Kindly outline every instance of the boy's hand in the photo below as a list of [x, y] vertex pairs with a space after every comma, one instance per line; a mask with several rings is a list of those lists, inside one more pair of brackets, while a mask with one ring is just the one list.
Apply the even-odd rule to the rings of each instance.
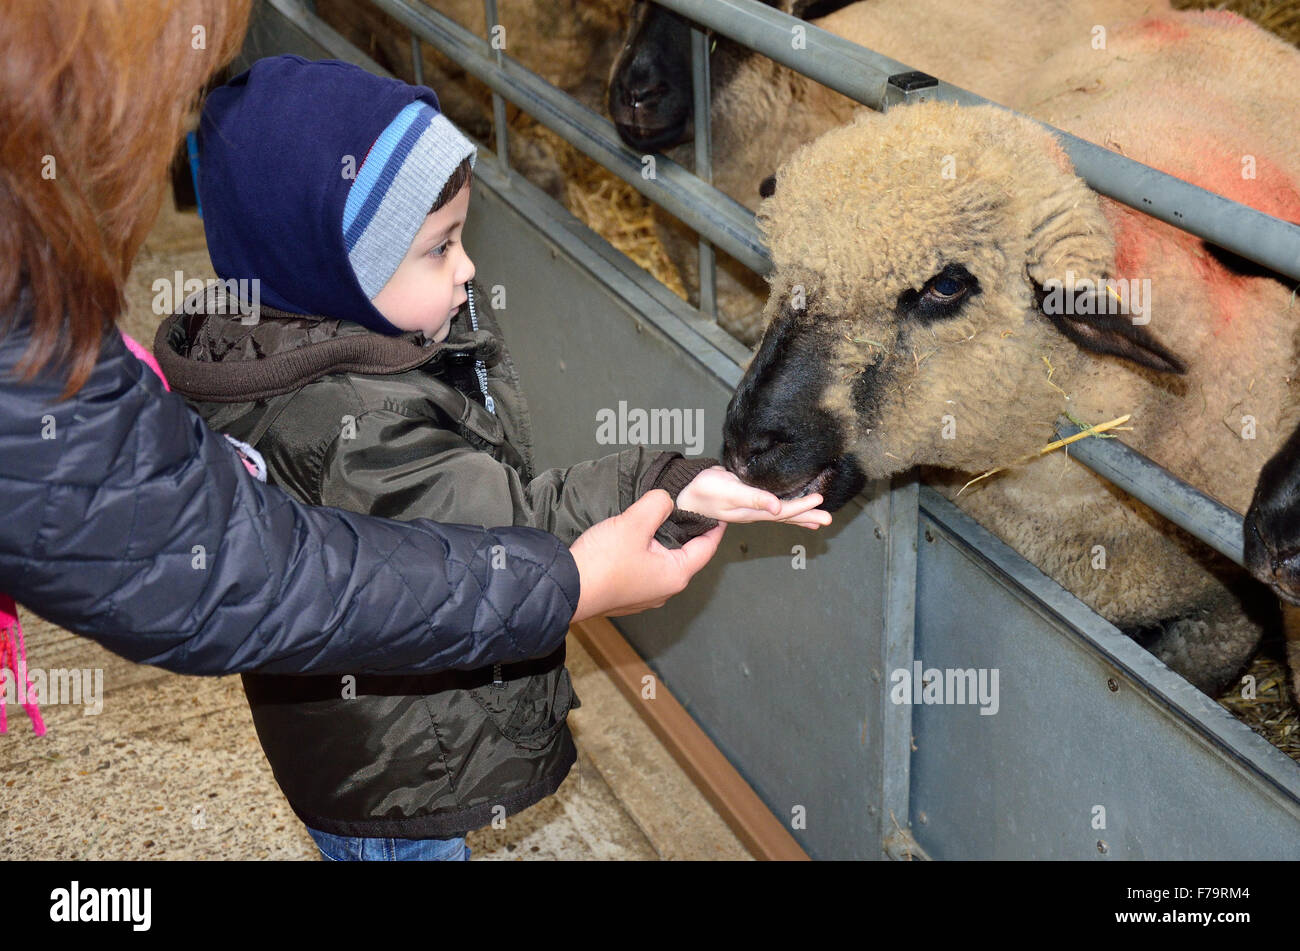
[[832, 522], [831, 514], [816, 508], [824, 499], [816, 492], [795, 500], [782, 500], [770, 492], [745, 484], [733, 473], [722, 466], [714, 466], [701, 472], [679, 493], [676, 501], [677, 507], [725, 522], [745, 522], [772, 521], [787, 522], [815, 530]]

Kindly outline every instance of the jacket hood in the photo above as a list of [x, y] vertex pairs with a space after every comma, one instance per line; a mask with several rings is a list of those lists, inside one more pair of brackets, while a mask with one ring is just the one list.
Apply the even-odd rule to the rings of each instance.
[[373, 75], [352, 64], [330, 60], [312, 62], [298, 56], [286, 55], [258, 60], [250, 69], [208, 94], [199, 125], [199, 190], [208, 249], [215, 272], [222, 280], [258, 279], [261, 299], [279, 310], [303, 315], [328, 314], [394, 335], [402, 333], [387, 321], [366, 296], [350, 264], [343, 231], [344, 210], [349, 190], [373, 143], [403, 108], [418, 100], [438, 109], [438, 99], [431, 89]]
[[465, 318], [466, 306], [453, 317], [447, 339], [433, 342], [417, 331], [392, 336], [373, 332], [350, 321], [317, 315], [299, 315], [262, 304], [254, 317], [240, 311], [239, 297], [218, 280], [186, 299], [181, 310], [163, 320], [155, 336], [153, 351], [170, 385], [192, 400], [231, 403], [257, 401], [294, 390], [332, 372], [391, 374], [450, 359], [466, 361], [480, 360], [493, 367], [502, 357], [502, 342], [487, 329], [472, 330]]

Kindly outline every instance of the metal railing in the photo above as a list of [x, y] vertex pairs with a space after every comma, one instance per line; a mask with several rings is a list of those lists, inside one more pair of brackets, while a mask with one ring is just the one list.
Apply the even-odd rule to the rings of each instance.
[[[610, 121], [556, 88], [444, 14], [410, 0], [368, 0], [411, 31], [415, 75], [422, 76], [421, 43], [426, 41], [492, 90], [497, 149], [501, 162], [509, 168], [504, 101], [509, 101], [700, 234], [700, 311], [715, 317], [715, 246], [758, 273], [766, 274], [772, 267], [750, 210], [712, 186], [707, 28], [730, 38], [866, 106], [882, 111], [898, 104], [929, 99], [1006, 107], [929, 76], [919, 84], [890, 81], [914, 69], [753, 0], [653, 0], [692, 21], [692, 68], [695, 118], [695, 171], [688, 170], [660, 154], [654, 156], [655, 174], [644, 175], [644, 157], [624, 144]], [[1287, 276], [1300, 280], [1300, 228], [1039, 122], [1062, 142], [1080, 176], [1096, 191]], [[1072, 444], [1067, 451], [1081, 463], [1238, 564], [1243, 563], [1242, 517], [1118, 440], [1088, 438]], [[484, 0], [488, 37], [498, 24], [495, 0]], [[804, 48], [797, 51], [789, 41], [792, 28], [804, 31]], [[1056, 426], [1061, 438], [1081, 430], [1063, 419]]]
[[[734, 40], [872, 109], [883, 111], [898, 103], [936, 99], [971, 105], [1006, 107], [941, 80], [909, 91], [890, 83], [890, 77], [914, 71], [911, 67], [752, 0], [654, 0], [662, 6]], [[1300, 280], [1300, 227], [1240, 204], [1040, 122], [1060, 140], [1079, 174], [1094, 190], [1296, 280]], [[790, 40], [793, 27], [804, 30], [804, 42], [797, 51]]]

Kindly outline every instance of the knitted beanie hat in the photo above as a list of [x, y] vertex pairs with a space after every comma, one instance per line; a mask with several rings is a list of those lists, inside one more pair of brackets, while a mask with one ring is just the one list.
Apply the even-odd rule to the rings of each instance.
[[450, 175], [463, 159], [476, 160], [476, 147], [441, 114], [433, 90], [371, 75], [356, 65], [331, 60], [311, 62], [297, 55], [264, 58], [207, 97], [199, 127], [199, 187], [209, 252], [215, 272], [222, 280], [257, 279], [261, 300], [272, 307], [299, 314], [346, 319], [383, 333], [400, 334], [371, 303], [398, 267]]

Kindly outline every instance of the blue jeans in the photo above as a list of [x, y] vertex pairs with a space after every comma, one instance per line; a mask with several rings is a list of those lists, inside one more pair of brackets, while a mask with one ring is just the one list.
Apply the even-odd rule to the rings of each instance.
[[339, 836], [307, 827], [308, 831], [326, 860], [343, 861], [468, 861], [472, 852], [463, 837], [444, 839], [404, 839], [400, 838]]

